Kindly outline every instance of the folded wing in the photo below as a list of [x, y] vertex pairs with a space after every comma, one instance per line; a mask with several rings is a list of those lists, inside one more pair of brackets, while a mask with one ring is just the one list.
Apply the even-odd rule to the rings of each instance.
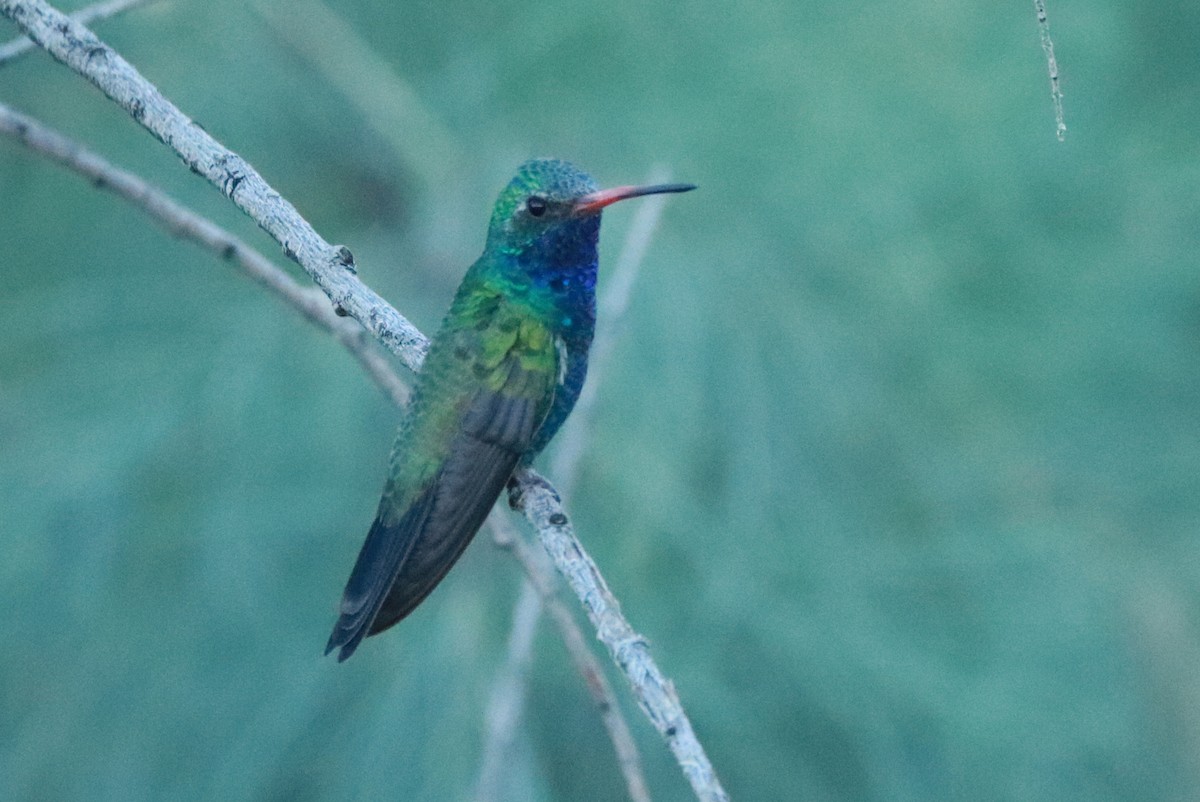
[[[515, 323], [501, 310], [495, 314], [494, 324], [506, 331], [510, 346], [498, 354], [493, 346], [491, 363], [475, 361], [454, 367], [426, 364], [426, 370], [459, 370], [473, 378], [457, 392], [468, 400], [457, 405], [458, 415], [442, 454], [439, 468], [417, 488], [400, 488], [411, 501], [398, 513], [386, 495], [346, 586], [339, 616], [325, 653], [339, 648], [339, 662], [349, 657], [364, 637], [386, 630], [416, 608], [448, 572], [482, 524], [545, 417], [553, 398], [558, 356], [546, 330], [523, 319]], [[473, 329], [473, 336], [483, 336], [485, 329]], [[415, 419], [410, 426], [417, 429], [423, 422]], [[406, 454], [398, 453], [394, 459], [406, 459]], [[484, 353], [483, 349], [469, 349], [471, 353]]]

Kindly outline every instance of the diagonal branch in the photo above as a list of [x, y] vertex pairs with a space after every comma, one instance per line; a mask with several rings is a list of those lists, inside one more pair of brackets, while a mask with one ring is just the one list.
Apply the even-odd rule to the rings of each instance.
[[[283, 246], [286, 256], [298, 262], [332, 301], [337, 312], [352, 315], [411, 368], [419, 368], [428, 340], [408, 321], [357, 278], [349, 249], [328, 244], [246, 161], [210, 137], [114, 51], [88, 30], [41, 0], [0, 0], [0, 12], [14, 21], [23, 32], [67, 66], [87, 78], [179, 156], [194, 171], [209, 180]], [[523, 510], [581, 602], [617, 665], [624, 671], [644, 712], [668, 743], [698, 798], [704, 802], [728, 799], [671, 685], [654, 663], [645, 640], [628, 625], [600, 573], [577, 540], [557, 494], [547, 481], [528, 469], [516, 475], [512, 505]]]
[[358, 324], [336, 315], [324, 296], [311, 288], [304, 288], [261, 253], [234, 235], [179, 203], [138, 176], [115, 166], [82, 145], [0, 102], [0, 133], [11, 136], [34, 151], [90, 179], [94, 186], [117, 195], [143, 211], [171, 234], [205, 247], [239, 267], [246, 275], [275, 294], [298, 311], [308, 321], [335, 337], [362, 366], [393, 403], [401, 407], [407, 402], [408, 388], [394, 371], [389, 362], [365, 337], [365, 332]]

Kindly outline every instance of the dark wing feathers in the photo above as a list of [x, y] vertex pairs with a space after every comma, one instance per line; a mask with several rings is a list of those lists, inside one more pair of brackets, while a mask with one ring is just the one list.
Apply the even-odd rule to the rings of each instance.
[[550, 407], [553, 375], [542, 376], [522, 368], [516, 354], [506, 359], [507, 378], [499, 391], [478, 389], [464, 412], [442, 468], [397, 522], [388, 524], [384, 504], [368, 536], [347, 585], [340, 617], [325, 652], [340, 647], [339, 662], [349, 657], [364, 637], [383, 631], [411, 612], [447, 573], [482, 524]]
[[368, 634], [375, 634], [392, 626], [416, 608], [441, 580], [457, 560], [487, 516], [517, 463], [521, 453], [463, 434], [455, 441], [450, 459], [438, 477], [434, 508], [417, 542], [401, 565], [389, 592], [371, 626]]
[[512, 396], [499, 393], [486, 393], [468, 411], [463, 422], [463, 432], [480, 442], [523, 451], [527, 447], [540, 420], [536, 414], [537, 404], [533, 398]]

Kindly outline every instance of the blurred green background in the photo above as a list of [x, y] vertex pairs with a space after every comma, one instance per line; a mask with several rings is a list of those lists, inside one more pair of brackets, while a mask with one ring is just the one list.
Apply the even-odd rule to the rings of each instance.
[[[530, 155], [569, 157], [608, 185], [640, 181], [658, 163], [702, 190], [669, 201], [607, 373], [572, 509], [579, 531], [680, 695], [734, 800], [1090, 800], [1194, 798], [1200, 791], [1200, 427], [1199, 4], [1063, 0], [1049, 6], [1066, 99], [1068, 139], [1058, 144], [1032, 3], [721, 3], [331, 2], [344, 33], [297, 6], [175, 0], [94, 26], [172, 100], [250, 162], [330, 240], [352, 248], [364, 279], [429, 332], [482, 243], [491, 202], [516, 165]], [[209, 254], [169, 237], [122, 203], [4, 139], [0, 165], [0, 799], [465, 799], [478, 775], [485, 703], [502, 655], [520, 574], [483, 537], [414, 617], [342, 665], [321, 655], [342, 585], [373, 514], [397, 413], [339, 347]], [[623, 786], [603, 730], [553, 631], [542, 627], [508, 799], [620, 800]], [[90, 86], [37, 51], [0, 71], [0, 99], [83, 140], [276, 255], [274, 243]], [[615, 677], [658, 801], [691, 798], [675, 764]], [[619, 206], [606, 215], [601, 269], [612, 264], [634, 212]], [[397, 78], [415, 94], [422, 113], [398, 115]], [[383, 70], [363, 72], [343, 38], [347, 33]], [[355, 85], [384, 115], [381, 127], [352, 95]], [[296, 30], [326, 46], [296, 48]]]

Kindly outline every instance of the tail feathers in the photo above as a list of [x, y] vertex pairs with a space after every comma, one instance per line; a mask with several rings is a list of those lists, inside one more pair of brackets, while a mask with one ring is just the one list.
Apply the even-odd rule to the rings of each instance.
[[327, 644], [325, 654], [339, 648], [338, 661], [343, 662], [352, 655], [364, 637], [371, 633], [370, 628], [391, 588], [400, 569], [424, 528], [432, 509], [435, 496], [436, 481], [423, 492], [398, 521], [387, 514], [388, 510], [381, 509], [367, 536], [346, 586], [341, 604], [340, 615]]

